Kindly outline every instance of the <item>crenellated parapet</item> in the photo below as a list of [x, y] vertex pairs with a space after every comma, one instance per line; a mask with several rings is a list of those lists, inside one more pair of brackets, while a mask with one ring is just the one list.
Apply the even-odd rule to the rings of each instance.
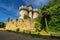
[[20, 17], [18, 18], [23, 19], [24, 19], [24, 14], [28, 14], [31, 19], [33, 19], [37, 18], [39, 13], [38, 10], [39, 9], [33, 9], [32, 5], [28, 5], [30, 6], [21, 6], [19, 9], [19, 11]]

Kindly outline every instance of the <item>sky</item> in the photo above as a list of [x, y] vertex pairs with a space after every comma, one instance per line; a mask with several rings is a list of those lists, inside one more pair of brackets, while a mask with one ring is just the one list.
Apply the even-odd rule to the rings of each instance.
[[13, 19], [19, 18], [19, 7], [23, 5], [24, 6], [32, 5], [34, 7], [32, 8], [37, 8], [38, 9], [45, 5], [48, 5], [49, 0], [0, 0], [0, 22], [2, 22], [6, 23], [8, 18]]

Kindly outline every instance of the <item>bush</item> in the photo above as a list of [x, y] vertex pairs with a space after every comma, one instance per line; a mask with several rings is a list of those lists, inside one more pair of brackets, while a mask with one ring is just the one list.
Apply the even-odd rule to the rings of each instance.
[[5, 23], [1, 22], [0, 23], [0, 28], [5, 28]]
[[16, 32], [19, 32], [21, 30], [18, 28], [17, 27]]
[[34, 25], [34, 26], [37, 32], [38, 30], [38, 33], [41, 29], [41, 25], [40, 22], [36, 22]]
[[29, 34], [31, 34], [31, 31], [27, 30], [25, 30], [22, 32]]

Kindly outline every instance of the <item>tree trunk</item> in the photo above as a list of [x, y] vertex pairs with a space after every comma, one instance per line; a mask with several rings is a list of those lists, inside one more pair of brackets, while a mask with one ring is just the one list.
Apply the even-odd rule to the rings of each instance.
[[48, 27], [47, 18], [45, 16], [45, 22], [46, 28], [46, 32], [48, 32]]

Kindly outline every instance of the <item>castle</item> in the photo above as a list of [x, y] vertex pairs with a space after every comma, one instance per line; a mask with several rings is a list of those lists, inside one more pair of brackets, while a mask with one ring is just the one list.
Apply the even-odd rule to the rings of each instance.
[[37, 18], [39, 13], [38, 14], [38, 9], [33, 9], [32, 5], [28, 5], [30, 6], [21, 6], [19, 9], [19, 11], [20, 17], [18, 18], [23, 19], [24, 19], [24, 14], [28, 14], [31, 19], [33, 19]]
[[[11, 20], [9, 20], [6, 24], [6, 30], [16, 30], [18, 28], [21, 30], [19, 31], [30, 30], [34, 30], [35, 28], [34, 27], [35, 21], [30, 21], [31, 18], [32, 20], [33, 20], [37, 18], [39, 13], [37, 9], [33, 9], [32, 5], [28, 5], [30, 6], [21, 6], [19, 9], [19, 15], [20, 15], [18, 19], [16, 20], [17, 19]], [[30, 18], [30, 19], [24, 19], [24, 15], [27, 14]]]

